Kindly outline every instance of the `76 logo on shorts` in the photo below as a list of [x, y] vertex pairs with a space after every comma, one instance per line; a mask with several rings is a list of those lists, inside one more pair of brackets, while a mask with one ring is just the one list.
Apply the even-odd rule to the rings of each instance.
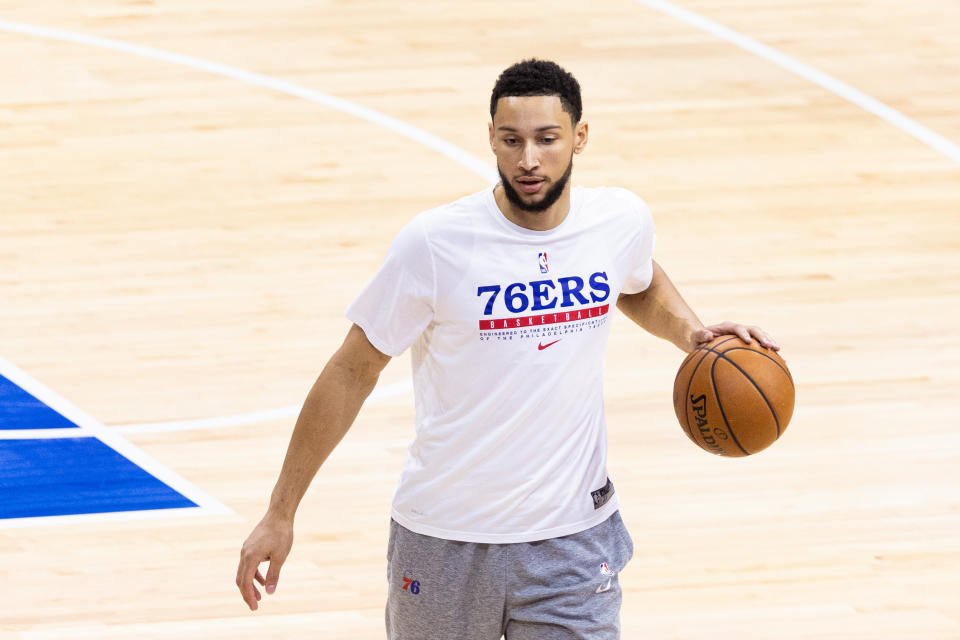
[[404, 583], [402, 589], [416, 595], [420, 594], [420, 585], [419, 581], [408, 578], [405, 576], [402, 578]]

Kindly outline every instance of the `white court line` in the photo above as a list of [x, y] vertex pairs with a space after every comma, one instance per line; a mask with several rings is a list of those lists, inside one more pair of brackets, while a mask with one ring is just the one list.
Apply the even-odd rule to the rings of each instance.
[[4, 429], [0, 430], [0, 441], [5, 440], [10, 440], [27, 439], [31, 440], [38, 439], [54, 439], [71, 438], [96, 437], [91, 433], [81, 428], [40, 428], [36, 429]]
[[816, 84], [836, 95], [871, 113], [960, 164], [960, 146], [943, 137], [887, 105], [823, 72], [742, 34], [689, 10], [664, 0], [635, 0], [639, 3], [711, 34], [773, 63], [784, 69]]
[[[170, 518], [171, 517], [188, 517], [205, 516], [220, 512], [215, 512], [201, 508], [191, 507], [179, 508], [113, 512], [55, 516], [44, 516], [6, 519], [0, 519], [0, 529], [42, 526], [51, 526], [86, 523], [120, 522]], [[229, 510], [221, 513], [233, 513]]]
[[71, 433], [75, 436], [90, 435], [81, 433], [84, 424], [96, 422], [93, 418], [3, 358], [0, 358], [0, 374], [40, 401], [56, 411], [80, 428], [69, 428], [26, 430], [0, 430], [0, 439], [22, 431], [38, 431]]
[[[145, 453], [117, 433], [102, 424], [5, 359], [0, 357], [0, 374], [19, 385], [34, 396], [78, 425], [77, 429], [56, 430], [69, 433], [69, 437], [95, 437], [182, 495], [199, 506], [186, 510], [210, 515], [232, 513], [230, 509]], [[91, 516], [104, 514], [80, 514], [52, 517], [57, 523], [67, 524], [90, 521]], [[180, 509], [158, 510], [175, 516], [184, 510]], [[0, 529], [14, 520], [0, 520]], [[39, 519], [28, 518], [33, 523]], [[141, 512], [122, 512], [137, 514]]]
[[262, 87], [307, 100], [354, 116], [399, 134], [440, 153], [491, 183], [499, 179], [498, 172], [489, 164], [454, 145], [436, 136], [395, 118], [349, 101], [269, 76], [206, 60], [159, 49], [52, 28], [15, 22], [0, 20], [0, 30], [96, 47], [130, 54], [170, 63], [237, 80], [244, 83]]
[[[201, 419], [119, 425], [109, 428], [113, 431], [125, 434], [151, 433], [241, 426], [274, 420], [296, 418], [299, 414], [301, 405], [263, 411]], [[401, 382], [389, 384], [376, 388], [367, 399], [366, 404], [382, 399], [404, 395], [414, 392], [411, 379]], [[0, 432], [0, 439], [4, 438], [3, 432]]]
[[[237, 80], [241, 82], [274, 90], [289, 95], [302, 98], [357, 117], [397, 133], [444, 155], [489, 182], [496, 182], [499, 178], [497, 171], [487, 163], [442, 139], [397, 119], [345, 100], [265, 75], [194, 57], [125, 42], [29, 24], [0, 20], [0, 30], [45, 38], [127, 53], [182, 66]], [[194, 420], [119, 426], [109, 430], [125, 433], [140, 433], [235, 426], [272, 420], [296, 417], [301, 409], [297, 406], [237, 415]], [[389, 385], [378, 395], [379, 388], [371, 395], [370, 400], [408, 392], [412, 387], [412, 381], [406, 381], [402, 392], [390, 389], [396, 385]], [[15, 433], [7, 432], [7, 438], [18, 437], [19, 430]]]

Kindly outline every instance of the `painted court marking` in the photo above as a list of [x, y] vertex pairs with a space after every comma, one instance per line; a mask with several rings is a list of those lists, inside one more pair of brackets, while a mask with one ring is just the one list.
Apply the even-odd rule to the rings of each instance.
[[[135, 434], [232, 427], [253, 424], [275, 420], [297, 418], [302, 406], [297, 405], [270, 410], [200, 419], [130, 424], [110, 427], [111, 431], [127, 434]], [[408, 380], [376, 387], [367, 399], [366, 404], [379, 400], [408, 394], [413, 392], [412, 380]], [[0, 438], [4, 437], [0, 431]]]
[[116, 51], [170, 63], [229, 78], [307, 100], [354, 116], [399, 134], [440, 153], [491, 183], [500, 179], [495, 169], [485, 162], [443, 139], [395, 118], [346, 100], [269, 76], [195, 57], [135, 44], [52, 28], [15, 22], [0, 20], [0, 30]]
[[720, 39], [735, 45], [811, 82], [871, 113], [956, 162], [960, 164], [960, 147], [949, 140], [885, 104], [825, 73], [744, 35], [694, 12], [664, 0], [635, 0], [639, 3], [713, 35]]
[[148, 510], [124, 511], [70, 515], [29, 517], [0, 519], [0, 529], [24, 528], [29, 527], [56, 526], [113, 522], [122, 522], [161, 519], [175, 517], [179, 518], [234, 513], [224, 506], [222, 511], [215, 511], [202, 507], [195, 507]]
[[[0, 20], [0, 30], [121, 52], [170, 63], [237, 80], [244, 83], [262, 87], [307, 100], [357, 117], [401, 135], [440, 153], [492, 184], [499, 179], [496, 170], [487, 163], [450, 143], [404, 122], [358, 104], [269, 76], [199, 58], [130, 43], [36, 25]], [[117, 433], [143, 433], [216, 428], [256, 423], [278, 419], [296, 418], [301, 407], [294, 406], [236, 415], [181, 421], [158, 422], [120, 426], [108, 430]], [[369, 401], [409, 393], [412, 389], [412, 382], [408, 381], [376, 389], [370, 396]], [[64, 437], [65, 430], [50, 429], [39, 435], [36, 430], [8, 430], [0, 436], [5, 439], [49, 437]], [[73, 436], [76, 430], [69, 430]], [[35, 393], [38, 399], [45, 400]]]
[[[186, 498], [199, 506], [197, 507], [132, 511], [108, 513], [0, 519], [0, 528], [46, 524], [71, 524], [76, 522], [127, 520], [145, 517], [224, 514], [233, 513], [230, 509], [145, 453], [117, 433], [102, 424], [5, 359], [0, 358], [0, 374], [76, 424], [78, 428], [39, 430], [0, 431], [0, 440], [21, 439], [26, 431], [31, 431], [30, 440], [50, 437], [95, 438]], [[55, 436], [37, 431], [53, 432]]]

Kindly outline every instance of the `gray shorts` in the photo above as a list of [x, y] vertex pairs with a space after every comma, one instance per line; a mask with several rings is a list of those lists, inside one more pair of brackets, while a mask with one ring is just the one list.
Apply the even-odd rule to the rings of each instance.
[[388, 640], [534, 640], [614, 640], [620, 637], [619, 614], [622, 596], [617, 576], [631, 558], [634, 546], [618, 512], [603, 523], [576, 534], [528, 543], [484, 544], [453, 541], [417, 534], [392, 521], [388, 550], [388, 603], [385, 611]]

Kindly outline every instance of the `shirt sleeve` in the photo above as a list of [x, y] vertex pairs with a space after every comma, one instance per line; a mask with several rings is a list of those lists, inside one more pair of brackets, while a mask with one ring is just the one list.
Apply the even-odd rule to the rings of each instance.
[[635, 195], [636, 205], [634, 215], [631, 219], [631, 228], [627, 236], [631, 240], [625, 245], [624, 266], [623, 272], [626, 276], [621, 289], [622, 293], [627, 294], [638, 293], [647, 289], [651, 282], [653, 273], [653, 252], [656, 240], [655, 226], [649, 208], [644, 201]]
[[386, 258], [377, 273], [345, 311], [346, 317], [363, 329], [368, 340], [381, 352], [392, 357], [400, 356], [421, 334], [433, 319], [435, 279], [432, 254], [426, 237], [422, 219], [416, 218], [399, 232], [389, 248]]

